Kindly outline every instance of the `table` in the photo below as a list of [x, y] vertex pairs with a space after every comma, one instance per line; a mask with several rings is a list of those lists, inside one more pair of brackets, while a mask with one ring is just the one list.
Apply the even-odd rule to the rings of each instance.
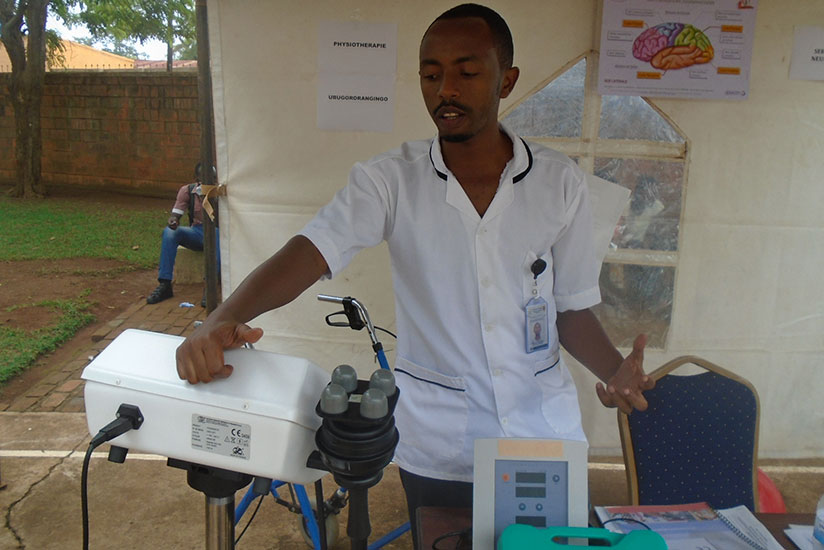
[[[472, 523], [472, 513], [470, 508], [446, 508], [424, 507], [419, 509], [415, 525], [422, 550], [430, 550], [435, 539], [443, 534], [471, 527]], [[795, 546], [785, 535], [783, 531], [790, 523], [812, 525], [814, 518], [814, 514], [773, 514], [757, 513], [756, 516], [773, 535], [780, 544], [787, 550], [798, 550]], [[597, 520], [592, 513], [590, 523], [597, 526]], [[452, 548], [452, 545], [446, 544], [444, 548]]]
[[[472, 510], [468, 508], [452, 508], [422, 507], [417, 510], [415, 521], [419, 543], [422, 549], [430, 550], [435, 539], [443, 534], [468, 528], [472, 526]], [[449, 548], [453, 545], [444, 545], [445, 548]], [[471, 548], [471, 539], [470, 544], [465, 548]]]
[[784, 533], [784, 529], [788, 527], [789, 524], [812, 525], [815, 517], [813, 513], [805, 514], [796, 513], [794, 514], [778, 514], [756, 513], [756, 517], [762, 522], [776, 539], [785, 549], [792, 550], [797, 550], [797, 547], [788, 539]]

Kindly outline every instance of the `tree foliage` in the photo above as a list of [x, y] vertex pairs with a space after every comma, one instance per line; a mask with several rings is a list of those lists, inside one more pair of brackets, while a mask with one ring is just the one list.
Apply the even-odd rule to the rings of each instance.
[[167, 70], [171, 70], [174, 57], [183, 58], [182, 54], [197, 50], [192, 45], [196, 40], [195, 0], [77, 0], [80, 10], [72, 15], [75, 22], [84, 24], [95, 40], [109, 40], [116, 44], [126, 45], [144, 42], [151, 39], [159, 40], [167, 44]]

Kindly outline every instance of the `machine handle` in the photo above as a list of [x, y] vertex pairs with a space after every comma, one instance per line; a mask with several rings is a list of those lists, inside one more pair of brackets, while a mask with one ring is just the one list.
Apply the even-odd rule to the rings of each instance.
[[[318, 294], [318, 300], [321, 301], [343, 304], [345, 312], [350, 321], [350, 326], [356, 330], [360, 330], [365, 324], [372, 342], [373, 346], [379, 343], [375, 330], [368, 313], [365, 307], [353, 297], [341, 297], [322, 294]], [[360, 318], [353, 324], [353, 317], [356, 310]]]

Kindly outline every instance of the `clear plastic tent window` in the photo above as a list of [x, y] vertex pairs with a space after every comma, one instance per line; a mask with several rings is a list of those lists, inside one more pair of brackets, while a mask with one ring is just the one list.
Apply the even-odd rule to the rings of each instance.
[[599, 139], [625, 139], [675, 143], [684, 143], [685, 139], [677, 130], [642, 98], [637, 96], [602, 96], [602, 100], [599, 129]]
[[659, 251], [676, 251], [678, 246], [678, 236], [682, 202], [683, 163], [662, 160], [596, 157], [594, 164], [594, 174], [602, 178], [618, 183], [631, 190], [630, 203], [619, 221], [612, 242], [612, 249], [629, 249]]
[[504, 118], [505, 124], [519, 135], [533, 137], [553, 137], [566, 138], [581, 137], [585, 93], [586, 59], [584, 58], [567, 71], [558, 76], [541, 89], [520, 103], [517, 108]]
[[[602, 302], [594, 310], [617, 346], [630, 347], [635, 336], [640, 332], [647, 333], [651, 347], [665, 348], [672, 317], [684, 191], [687, 137], [646, 99], [634, 96], [598, 96], [591, 78], [587, 84], [587, 70], [592, 70], [594, 63], [587, 63], [588, 54], [557, 75], [506, 113], [503, 119], [507, 125], [521, 135], [567, 153], [586, 171], [631, 189], [630, 201], [617, 226], [600, 275]], [[583, 120], [599, 121], [597, 127], [588, 128]]]

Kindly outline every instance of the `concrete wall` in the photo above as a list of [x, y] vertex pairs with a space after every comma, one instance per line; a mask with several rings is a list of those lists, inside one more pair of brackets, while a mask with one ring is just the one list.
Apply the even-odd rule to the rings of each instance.
[[[698, 354], [752, 380], [760, 394], [762, 411], [760, 448], [762, 457], [824, 456], [824, 411], [817, 399], [824, 391], [820, 365], [824, 359], [824, 287], [819, 280], [824, 268], [824, 219], [819, 212], [824, 201], [824, 113], [821, 83], [788, 80], [794, 25], [824, 25], [824, 4], [817, 0], [762, 0], [758, 6], [750, 97], [747, 101], [663, 100], [654, 102], [686, 133], [691, 142], [672, 326], [667, 348], [646, 353], [649, 371], [677, 355]], [[431, 20], [457, 2], [438, 0], [415, 2], [366, 0], [320, 1], [303, 10], [296, 0], [209, 2], [215, 81], [219, 176], [229, 190], [221, 205], [224, 292], [233, 289], [251, 269], [285, 242], [343, 185], [351, 164], [406, 141], [435, 135], [420, 95], [417, 73], [419, 39]], [[317, 28], [322, 19], [397, 23], [399, 44], [394, 129], [390, 134], [318, 131], [316, 124]], [[388, 260], [383, 246], [360, 254], [340, 278], [318, 284], [292, 304], [255, 321], [266, 330], [265, 348], [307, 357], [328, 368], [347, 361], [367, 372], [373, 367], [365, 334], [324, 327], [323, 316], [334, 309], [315, 300], [317, 292], [355, 296], [369, 307], [373, 322], [393, 328], [394, 311]], [[522, 100], [572, 60], [599, 45], [599, 0], [493, 0], [485, 2], [507, 18], [515, 39], [515, 63], [521, 67], [521, 80], [503, 110]], [[594, 452], [615, 453], [620, 447], [614, 411], [602, 408], [594, 392], [594, 377], [573, 364], [588, 437]]]
[[[47, 72], [42, 107], [43, 149], [42, 167], [44, 184], [97, 187], [149, 194], [173, 194], [181, 184], [192, 180], [200, 149], [200, 125], [198, 119], [197, 76], [195, 72], [176, 73], [76, 72]], [[0, 150], [8, 153], [0, 155], [0, 182], [12, 182], [15, 176], [14, 157], [14, 115], [8, 96], [9, 74], [0, 74]]]

